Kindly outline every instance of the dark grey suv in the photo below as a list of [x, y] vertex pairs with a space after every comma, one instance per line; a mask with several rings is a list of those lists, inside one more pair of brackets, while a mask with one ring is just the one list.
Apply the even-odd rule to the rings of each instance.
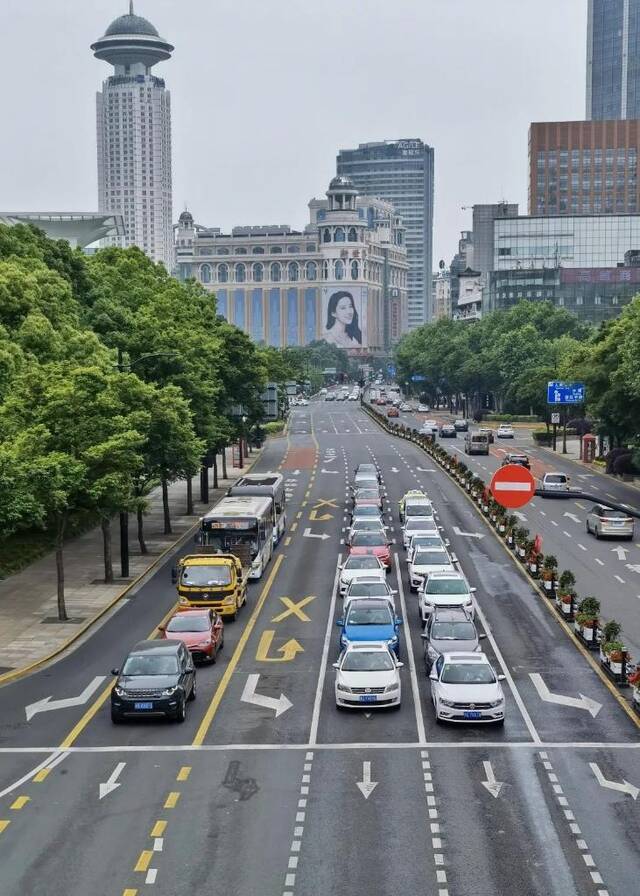
[[111, 718], [114, 723], [118, 723], [128, 716], [153, 716], [162, 715], [183, 723], [186, 717], [186, 703], [196, 698], [196, 673], [192, 657], [182, 641], [172, 640], [149, 640], [139, 642], [128, 655], [121, 670], [113, 669], [112, 674], [119, 676], [111, 693]]
[[487, 636], [478, 634], [474, 623], [464, 609], [460, 607], [447, 609], [443, 608], [436, 608], [427, 621], [425, 629], [421, 636], [425, 642], [424, 658], [426, 671], [428, 675], [431, 667], [441, 654], [462, 652], [467, 653], [479, 651], [479, 640]]

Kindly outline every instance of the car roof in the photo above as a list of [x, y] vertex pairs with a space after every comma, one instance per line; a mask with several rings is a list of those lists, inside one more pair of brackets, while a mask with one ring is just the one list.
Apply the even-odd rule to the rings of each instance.
[[430, 574], [429, 579], [453, 579], [464, 580], [466, 583], [466, 578], [462, 572], [455, 570], [449, 571], [435, 572]]
[[188, 616], [193, 616], [195, 617], [208, 615], [213, 609], [212, 607], [198, 608], [189, 608], [181, 609], [179, 606], [171, 618], [175, 618], [177, 616], [183, 617]]
[[472, 621], [466, 610], [462, 607], [436, 607], [433, 612], [433, 621], [457, 621], [461, 619], [464, 621]]
[[130, 655], [135, 654], [174, 654], [183, 646], [182, 641], [167, 639], [160, 639], [156, 640], [147, 640], [138, 642], [130, 651]]
[[443, 654], [445, 661], [459, 663], [473, 662], [478, 663], [478, 662], [489, 665], [491, 664], [487, 655], [481, 652], [454, 652]]
[[357, 584], [361, 585], [362, 584], [378, 585], [382, 584], [388, 587], [386, 580], [382, 580], [378, 577], [370, 576], [364, 576], [359, 579]]
[[387, 598], [379, 597], [372, 597], [370, 598], [365, 598], [360, 601], [360, 607], [364, 606], [366, 608], [375, 608], [381, 606], [389, 607], [389, 602]]
[[384, 642], [376, 642], [372, 641], [370, 642], [353, 642], [348, 644], [345, 649], [345, 652], [356, 651], [384, 651], [389, 652], [388, 645]]

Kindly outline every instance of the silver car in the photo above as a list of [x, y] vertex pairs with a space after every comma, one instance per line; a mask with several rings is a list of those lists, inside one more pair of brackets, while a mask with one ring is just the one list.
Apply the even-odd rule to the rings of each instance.
[[424, 658], [426, 671], [428, 675], [433, 664], [439, 656], [445, 653], [459, 652], [472, 653], [480, 650], [479, 640], [487, 636], [483, 634], [479, 635], [473, 621], [463, 608], [451, 608], [449, 609], [436, 609], [427, 622], [425, 630], [421, 636], [425, 642]]
[[542, 497], [559, 497], [568, 498], [570, 495], [570, 477], [563, 472], [546, 472], [543, 477], [539, 482], [539, 487]]
[[586, 531], [595, 535], [596, 539], [605, 536], [610, 536], [632, 540], [634, 536], [634, 519], [621, 511], [602, 505], [594, 505], [588, 513], [586, 520]]

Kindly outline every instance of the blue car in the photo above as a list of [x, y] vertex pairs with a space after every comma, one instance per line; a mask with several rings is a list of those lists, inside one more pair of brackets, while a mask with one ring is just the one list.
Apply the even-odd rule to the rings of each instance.
[[351, 643], [358, 642], [385, 642], [395, 654], [399, 657], [399, 627], [403, 621], [394, 615], [391, 604], [388, 600], [368, 599], [354, 599], [349, 604], [346, 618], [338, 620], [336, 624], [341, 628], [340, 641], [341, 650], [345, 648]]

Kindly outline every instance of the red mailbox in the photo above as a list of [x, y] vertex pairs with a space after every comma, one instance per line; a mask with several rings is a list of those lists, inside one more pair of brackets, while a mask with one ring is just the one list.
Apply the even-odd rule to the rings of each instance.
[[586, 463], [591, 463], [594, 461], [596, 453], [596, 447], [597, 439], [595, 435], [588, 434], [583, 437], [582, 444], [582, 460]]

